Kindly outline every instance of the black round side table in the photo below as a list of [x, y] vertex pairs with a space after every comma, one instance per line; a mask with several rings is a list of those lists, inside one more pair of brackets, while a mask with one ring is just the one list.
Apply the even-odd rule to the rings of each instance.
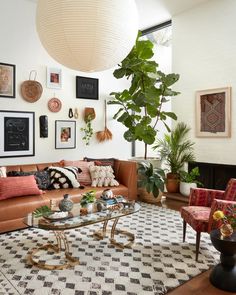
[[223, 290], [231, 292], [236, 292], [236, 231], [231, 236], [226, 238], [222, 238], [220, 232], [217, 228], [216, 230], [211, 231], [210, 236], [212, 243], [217, 250], [221, 253], [220, 258], [221, 263], [215, 266], [212, 271], [210, 277], [210, 282], [216, 287]]

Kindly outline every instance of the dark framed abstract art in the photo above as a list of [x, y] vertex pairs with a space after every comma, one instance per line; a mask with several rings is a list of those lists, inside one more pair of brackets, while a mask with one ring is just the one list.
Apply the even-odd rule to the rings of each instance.
[[99, 86], [99, 80], [95, 78], [91, 78], [87, 77], [76, 76], [76, 98], [92, 99], [97, 100], [98, 100]]

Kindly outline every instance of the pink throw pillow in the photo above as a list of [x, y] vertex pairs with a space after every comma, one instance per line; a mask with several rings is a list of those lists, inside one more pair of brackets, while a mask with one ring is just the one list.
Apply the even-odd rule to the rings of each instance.
[[31, 176], [8, 177], [4, 178], [4, 177], [0, 178], [0, 200], [2, 200], [19, 196], [34, 195], [38, 195], [44, 193], [38, 187], [34, 175], [29, 175]]
[[82, 171], [82, 173], [79, 173], [78, 176], [78, 181], [83, 185], [91, 185], [92, 181], [89, 168], [90, 166], [94, 165], [94, 162], [87, 162], [82, 160], [70, 161], [64, 160], [64, 166], [74, 166], [79, 167]]

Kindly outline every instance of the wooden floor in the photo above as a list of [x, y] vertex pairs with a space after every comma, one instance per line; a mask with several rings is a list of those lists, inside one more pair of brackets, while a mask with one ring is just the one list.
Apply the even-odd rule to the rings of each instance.
[[[236, 295], [236, 293], [229, 292], [223, 291], [214, 287], [210, 282], [209, 280], [209, 276], [211, 271], [209, 270], [195, 277], [167, 294], [170, 295], [227, 295], [234, 294]], [[157, 205], [163, 207], [168, 208], [179, 211], [179, 210], [182, 206], [186, 206], [187, 204], [181, 201], [177, 201], [166, 198], [164, 198], [161, 203]]]

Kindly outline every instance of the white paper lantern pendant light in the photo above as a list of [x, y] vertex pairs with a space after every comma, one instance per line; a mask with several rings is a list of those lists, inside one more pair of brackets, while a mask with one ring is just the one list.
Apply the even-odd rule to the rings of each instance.
[[86, 72], [91, 72], [102, 71], [113, 67], [123, 60], [128, 54], [134, 45], [138, 30], [138, 15], [135, 0], [38, 0], [36, 21], [37, 29], [41, 42], [49, 54], [58, 62], [69, 68]]

